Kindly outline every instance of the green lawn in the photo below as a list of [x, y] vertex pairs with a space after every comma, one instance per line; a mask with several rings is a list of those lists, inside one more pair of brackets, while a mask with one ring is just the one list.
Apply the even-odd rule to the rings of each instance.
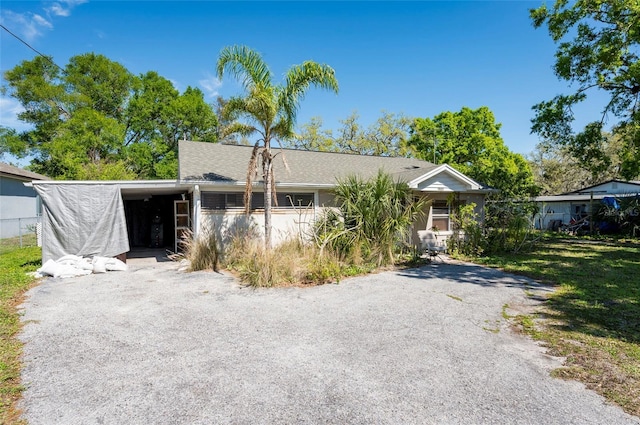
[[546, 239], [530, 253], [496, 255], [479, 260], [484, 264], [528, 276], [557, 285], [557, 289], [535, 317], [520, 317], [519, 321], [530, 334], [546, 344], [552, 354], [567, 357], [565, 367], [554, 372], [554, 376], [579, 380], [611, 401], [618, 404], [631, 414], [640, 416], [640, 242], [613, 241]]
[[35, 281], [25, 273], [36, 270], [41, 264], [41, 250], [37, 247], [19, 247], [19, 242], [16, 238], [0, 240], [0, 423], [5, 424], [20, 423], [16, 409], [15, 404], [21, 395], [22, 388], [20, 382], [20, 357], [23, 345], [15, 338], [21, 327], [20, 320], [16, 307], [22, 300], [23, 294]]

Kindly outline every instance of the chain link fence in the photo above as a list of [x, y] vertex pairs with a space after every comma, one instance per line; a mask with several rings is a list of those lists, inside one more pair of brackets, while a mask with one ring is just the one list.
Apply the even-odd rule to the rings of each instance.
[[13, 239], [21, 247], [38, 245], [36, 246], [41, 246], [41, 217], [28, 217], [24, 218], [0, 219], [0, 239], [5, 240]]

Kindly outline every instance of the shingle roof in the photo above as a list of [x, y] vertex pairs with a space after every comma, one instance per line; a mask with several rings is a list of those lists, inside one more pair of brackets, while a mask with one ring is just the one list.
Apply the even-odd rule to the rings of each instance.
[[12, 165], [0, 162], [0, 174], [10, 175], [14, 177], [19, 178], [23, 180], [49, 180], [49, 177], [36, 173], [19, 168]]
[[[438, 167], [432, 163], [412, 158], [406, 158], [367, 156], [339, 153], [333, 153], [274, 148], [273, 152], [278, 154], [273, 162], [276, 181], [279, 184], [332, 185], [336, 183], [336, 179], [355, 174], [365, 178], [373, 176], [381, 169], [398, 179], [408, 182], [421, 176]], [[247, 169], [253, 147], [185, 141], [179, 141], [179, 180], [183, 182], [189, 181], [212, 182], [245, 182]], [[286, 160], [288, 171], [285, 167], [282, 157]]]

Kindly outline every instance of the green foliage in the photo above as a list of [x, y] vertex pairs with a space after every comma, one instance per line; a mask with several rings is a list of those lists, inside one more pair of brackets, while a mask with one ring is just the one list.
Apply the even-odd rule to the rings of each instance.
[[540, 237], [540, 233], [533, 228], [532, 219], [537, 209], [537, 205], [533, 202], [529, 202], [513, 200], [497, 200], [493, 201], [489, 200], [485, 205], [485, 231], [486, 245], [484, 251], [488, 253], [510, 252], [515, 253], [525, 250], [529, 250], [533, 248]]
[[454, 255], [459, 255], [475, 257], [482, 255], [486, 246], [486, 239], [478, 215], [475, 211], [476, 203], [469, 203], [458, 207], [452, 215], [451, 219], [453, 227], [453, 232], [451, 236], [447, 241], [448, 251]]
[[0, 126], [0, 160], [4, 155], [9, 154], [20, 157], [25, 149], [25, 143], [19, 136], [15, 129], [10, 128], [2, 126]]
[[485, 106], [475, 110], [465, 107], [460, 112], [444, 112], [432, 118], [416, 118], [412, 125], [409, 143], [414, 150], [415, 155], [422, 159], [440, 164], [446, 163], [479, 182], [499, 190], [503, 197], [524, 197], [535, 195], [537, 191], [529, 165], [521, 155], [509, 151], [500, 135], [500, 124], [496, 123], [493, 113]]
[[177, 174], [177, 143], [181, 138], [210, 142], [217, 141], [217, 119], [212, 107], [205, 102], [202, 91], [188, 87], [182, 95], [175, 89], [170, 81], [152, 71], [136, 77], [120, 64], [100, 55], [89, 53], [72, 57], [64, 69], [59, 69], [48, 59], [40, 57], [22, 63], [4, 74], [9, 94], [20, 102], [26, 110], [18, 115], [22, 121], [32, 124], [33, 128], [18, 134], [10, 129], [0, 130], [0, 153], [10, 153], [21, 157], [32, 155], [31, 169], [54, 178], [79, 179], [89, 176], [93, 179], [116, 178], [175, 178]]
[[22, 345], [17, 336], [21, 327], [20, 316], [17, 308], [24, 293], [35, 280], [25, 273], [36, 270], [40, 265], [41, 251], [38, 247], [23, 248], [6, 244], [3, 239], [0, 248], [0, 300], [0, 423], [10, 423], [18, 417], [16, 405], [23, 388], [20, 383], [20, 357], [22, 349]]
[[[531, 18], [536, 28], [546, 25], [552, 38], [558, 45], [554, 72], [559, 79], [564, 80], [576, 87], [575, 92], [567, 95], [559, 95], [549, 101], [543, 101], [533, 107], [536, 115], [532, 122], [532, 131], [551, 143], [568, 146], [572, 155], [595, 176], [610, 166], [610, 158], [603, 148], [605, 122], [613, 122], [612, 133], [622, 138], [618, 153], [621, 160], [620, 170], [622, 177], [630, 180], [640, 176], [640, 98], [640, 65], [638, 61], [638, 51], [640, 44], [640, 4], [635, 0], [581, 0], [574, 2], [558, 0], [550, 8], [545, 5], [531, 11]], [[589, 92], [604, 92], [610, 97], [600, 116], [596, 117], [580, 131], [575, 132], [573, 127], [575, 105], [585, 101]]]
[[358, 123], [359, 115], [355, 112], [345, 119], [340, 121], [342, 125], [334, 138], [332, 130], [322, 130], [322, 119], [316, 116], [307, 124], [303, 125], [299, 134], [287, 141], [285, 145], [298, 149], [329, 152], [339, 152], [365, 155], [388, 156], [408, 156], [411, 152], [410, 148], [407, 143], [408, 131], [411, 122], [409, 118], [382, 111], [382, 116], [374, 123], [365, 129]]
[[380, 171], [377, 176], [369, 180], [364, 180], [356, 176], [350, 176], [339, 182], [333, 191], [338, 206], [338, 210], [328, 210], [315, 224], [314, 237], [321, 249], [329, 246], [333, 252], [355, 264], [373, 261], [377, 266], [388, 265], [395, 263], [394, 251], [396, 247], [406, 241], [409, 235], [411, 225], [424, 211], [427, 200], [423, 198], [415, 199], [412, 191], [406, 183], [393, 181], [390, 175]]
[[484, 214], [484, 220], [480, 220], [475, 210], [476, 205], [472, 203], [454, 207], [452, 216], [453, 234], [447, 241], [449, 251], [454, 255], [477, 258], [498, 253], [515, 253], [532, 249], [540, 239], [541, 234], [534, 229], [531, 223], [537, 207], [535, 203], [522, 201], [498, 199], [490, 199], [485, 203]]
[[606, 181], [616, 179], [623, 179], [620, 171], [622, 167], [622, 161], [619, 155], [621, 151], [622, 139], [619, 135], [606, 134], [603, 142], [602, 149], [609, 164], [606, 168], [604, 164], [598, 166], [599, 171], [594, 176], [593, 169], [585, 168], [582, 161], [574, 155], [568, 146], [543, 141], [537, 145], [535, 150], [528, 159], [533, 172], [535, 182], [541, 189], [541, 195], [555, 195], [574, 191]]
[[231, 122], [225, 129], [225, 136], [236, 133], [245, 136], [257, 134], [258, 138], [248, 168], [245, 190], [245, 203], [248, 214], [251, 203], [253, 184], [259, 166], [262, 166], [263, 173], [265, 216], [265, 246], [271, 248], [271, 218], [272, 196], [275, 189], [272, 163], [274, 156], [271, 151], [271, 143], [273, 139], [281, 141], [293, 136], [293, 128], [300, 102], [311, 85], [338, 93], [338, 83], [333, 69], [327, 65], [309, 61], [293, 66], [287, 71], [284, 84], [275, 84], [271, 72], [259, 53], [245, 46], [236, 46], [224, 47], [220, 54], [216, 66], [218, 78], [222, 79], [224, 73], [230, 74], [241, 82], [245, 92], [244, 96], [231, 97], [224, 106], [222, 114], [226, 120]]

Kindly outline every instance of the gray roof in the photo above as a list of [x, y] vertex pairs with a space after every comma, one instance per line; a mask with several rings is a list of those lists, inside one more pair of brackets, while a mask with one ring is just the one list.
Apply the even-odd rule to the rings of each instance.
[[[408, 182], [421, 176], [438, 167], [432, 163], [412, 158], [382, 157], [339, 153], [317, 152], [300, 150], [273, 148], [273, 152], [277, 155], [273, 162], [276, 184], [307, 185], [334, 185], [337, 179], [353, 174], [366, 178], [376, 175], [381, 169], [390, 174], [397, 179]], [[199, 142], [179, 141], [179, 181], [184, 182], [241, 183], [245, 182], [248, 165], [253, 147]], [[285, 168], [283, 158], [284, 158], [289, 169]]]
[[49, 177], [36, 173], [19, 168], [12, 165], [0, 162], [0, 174], [6, 175], [22, 180], [49, 180]]

